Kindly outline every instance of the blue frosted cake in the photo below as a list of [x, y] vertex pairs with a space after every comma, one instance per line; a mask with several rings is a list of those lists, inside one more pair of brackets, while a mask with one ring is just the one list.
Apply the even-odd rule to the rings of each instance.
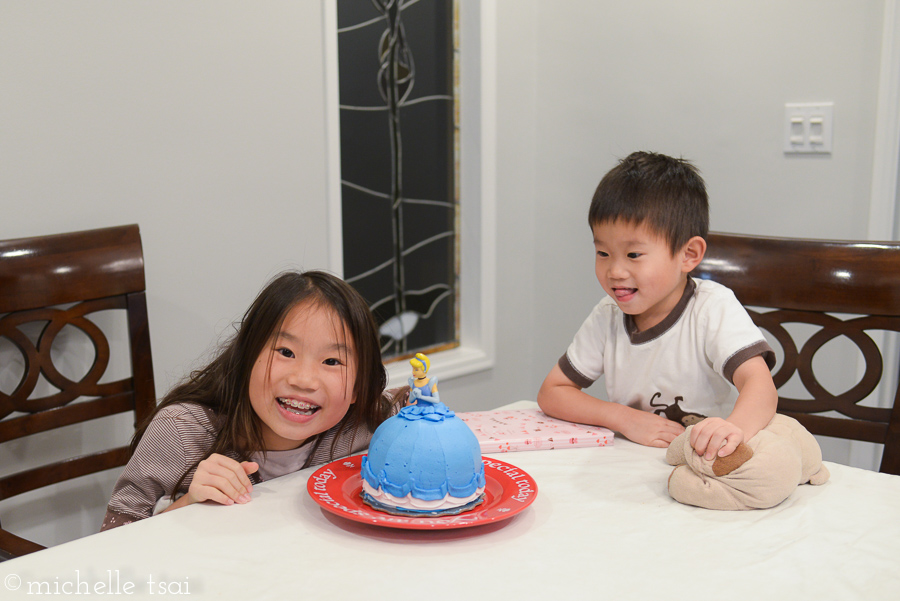
[[485, 474], [478, 440], [470, 428], [439, 400], [436, 378], [427, 377], [429, 362], [425, 355], [419, 353], [410, 362], [414, 369], [410, 381], [410, 404], [380, 426], [375, 432], [367, 456], [362, 458], [363, 500], [373, 508], [395, 514], [429, 516], [444, 515], [464, 512], [478, 505], [484, 498]]

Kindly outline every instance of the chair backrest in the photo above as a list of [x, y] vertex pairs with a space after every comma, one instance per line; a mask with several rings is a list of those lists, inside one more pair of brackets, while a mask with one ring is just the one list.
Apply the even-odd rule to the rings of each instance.
[[[761, 237], [710, 233], [705, 258], [691, 274], [696, 278], [713, 280], [731, 288], [758, 326], [770, 333], [783, 352], [782, 364], [773, 376], [779, 395], [778, 411], [795, 418], [814, 434], [884, 444], [880, 471], [900, 475], [900, 405], [897, 401], [898, 390], [891, 390], [894, 401], [891, 408], [867, 406], [861, 403], [881, 383], [884, 370], [882, 354], [870, 334], [875, 331], [900, 331], [900, 242], [840, 241]], [[865, 363], [864, 373], [856, 385], [840, 394], [832, 394], [821, 384], [815, 370], [814, 357], [822, 346], [838, 337], [845, 337], [859, 348]], [[796, 372], [809, 397], [801, 399], [785, 397], [783, 388]], [[806, 324], [816, 331], [799, 346], [789, 330], [798, 328], [787, 324]], [[897, 374], [898, 365], [891, 365], [889, 373]], [[846, 366], [855, 374], [856, 364]]]
[[[137, 224], [74, 233], [0, 241], [0, 336], [8, 341], [6, 346], [21, 353], [24, 369], [20, 382], [9, 395], [0, 390], [0, 443], [115, 414], [134, 411], [136, 424], [148, 417], [156, 404], [147, 313], [142, 247]], [[0, 500], [63, 481], [124, 465], [130, 455], [127, 444], [121, 447], [75, 457], [0, 477]], [[91, 318], [91, 314], [113, 310], [125, 311], [130, 349], [131, 377], [101, 383], [110, 361], [110, 340]], [[83, 345], [90, 367], [78, 382], [60, 374], [50, 353], [55, 337], [67, 326], [79, 329], [92, 343]], [[14, 557], [44, 548], [0, 528], [0, 555]], [[59, 389], [38, 398], [33, 397], [51, 388]], [[28, 336], [36, 327], [40, 334]], [[43, 375], [43, 387], [37, 384]]]

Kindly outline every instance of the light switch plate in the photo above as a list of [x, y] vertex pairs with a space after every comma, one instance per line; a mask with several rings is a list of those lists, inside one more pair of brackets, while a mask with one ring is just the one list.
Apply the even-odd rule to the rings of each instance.
[[828, 154], [832, 152], [833, 134], [833, 102], [823, 102], [819, 103], [785, 103], [784, 138], [784, 154]]

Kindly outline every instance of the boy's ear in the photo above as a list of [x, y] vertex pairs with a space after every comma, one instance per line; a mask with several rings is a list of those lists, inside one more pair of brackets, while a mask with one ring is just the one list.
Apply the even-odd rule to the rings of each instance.
[[694, 269], [702, 260], [705, 254], [707, 247], [706, 241], [701, 236], [694, 236], [686, 243], [683, 252], [683, 259], [682, 268], [683, 272], [688, 273]]

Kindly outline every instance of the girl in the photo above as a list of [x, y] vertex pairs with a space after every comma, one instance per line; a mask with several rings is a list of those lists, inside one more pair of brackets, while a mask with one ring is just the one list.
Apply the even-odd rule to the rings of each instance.
[[306, 273], [286, 272], [272, 280], [249, 307], [235, 335], [208, 366], [193, 373], [168, 393], [149, 421], [137, 429], [132, 444], [132, 456], [114, 489], [101, 531], [205, 500], [228, 505], [249, 502], [253, 484], [343, 456], [366, 447], [375, 428], [393, 413], [396, 400], [383, 392], [386, 382], [375, 323], [363, 298], [342, 280], [322, 272], [311, 271]]

